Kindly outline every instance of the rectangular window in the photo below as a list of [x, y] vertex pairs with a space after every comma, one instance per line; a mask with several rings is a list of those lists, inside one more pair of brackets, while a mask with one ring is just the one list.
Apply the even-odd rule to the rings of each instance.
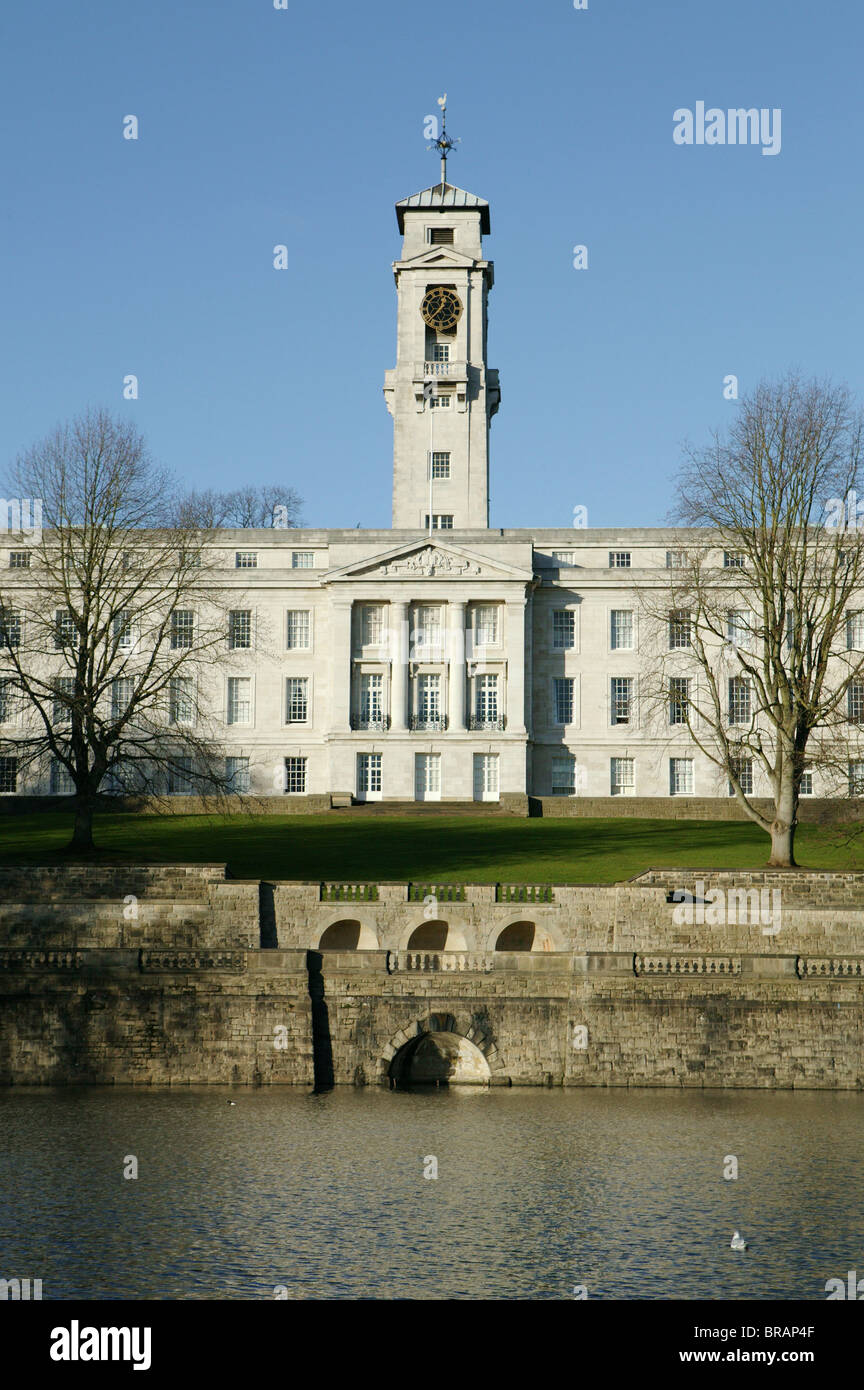
[[[75, 690], [75, 677], [64, 676], [55, 678], [52, 683], [55, 692], [52, 703], [52, 722], [55, 727], [71, 723], [72, 713], [72, 702]], [[112, 718], [118, 717], [113, 713], [114, 703], [113, 685], [112, 687]]]
[[691, 620], [690, 613], [683, 609], [670, 610], [668, 622], [668, 640], [669, 650], [691, 648]]
[[433, 245], [452, 245], [454, 242], [454, 229], [451, 227], [429, 227], [429, 242]]
[[227, 725], [250, 725], [252, 721], [252, 677], [228, 677], [226, 721]]
[[445, 342], [437, 342], [432, 345], [430, 361], [434, 363], [448, 363], [450, 360], [450, 344]]
[[293, 551], [291, 565], [292, 569], [309, 569], [314, 568], [314, 552], [306, 551]]
[[57, 651], [70, 647], [78, 647], [78, 635], [74, 620], [74, 616], [70, 610], [64, 609], [55, 611], [54, 646]]
[[451, 406], [452, 394], [449, 390], [445, 392], [438, 392], [430, 396], [430, 405], [432, 409], [449, 409]]
[[858, 681], [852, 681], [847, 688], [847, 717], [849, 723], [860, 724], [864, 721], [864, 682]]
[[74, 781], [66, 765], [57, 758], [52, 758], [50, 768], [50, 790], [52, 795], [69, 795], [74, 793], [76, 789]]
[[240, 569], [246, 569], [257, 568], [258, 562], [258, 556], [256, 551], [243, 550], [235, 552], [235, 568]]
[[113, 680], [111, 684], [111, 718], [115, 721], [123, 717], [127, 712], [133, 695], [134, 683], [132, 679], [127, 677], [122, 677]]
[[202, 566], [202, 556], [200, 551], [187, 551], [181, 549], [178, 553], [178, 565], [180, 569], [196, 568]]
[[574, 703], [574, 678], [555, 678], [553, 682], [554, 694], [554, 705], [555, 723], [561, 725], [569, 725], [573, 723]]
[[286, 648], [290, 650], [308, 650], [310, 646], [311, 624], [309, 610], [289, 610], [286, 616]]
[[13, 793], [17, 791], [18, 761], [16, 756], [0, 756], [0, 793]]
[[612, 795], [632, 795], [635, 791], [635, 768], [634, 759], [627, 757], [613, 757], [610, 761], [610, 786]]
[[307, 761], [305, 757], [289, 756], [284, 758], [285, 774], [285, 794], [306, 794], [306, 777]]
[[732, 568], [741, 569], [745, 568], [745, 557], [742, 552], [732, 551], [724, 551], [724, 555], [723, 564], [724, 568]]
[[552, 784], [551, 795], [556, 796], [570, 796], [575, 795], [576, 788], [575, 781], [575, 757], [571, 755], [557, 755], [552, 758]]
[[361, 642], [363, 646], [372, 645], [378, 645], [382, 642], [384, 629], [384, 608], [380, 605], [367, 605], [362, 608], [361, 615]]
[[125, 610], [121, 610], [112, 618], [112, 629], [114, 642], [118, 651], [130, 651], [133, 645], [133, 632], [130, 614]]
[[474, 637], [475, 645], [479, 647], [498, 644], [498, 619], [499, 611], [497, 605], [479, 605], [474, 608]]
[[286, 681], [286, 687], [285, 722], [289, 724], [296, 723], [305, 723], [308, 719], [308, 677], [288, 677]]
[[193, 647], [194, 635], [194, 612], [190, 610], [177, 610], [172, 611], [171, 620], [171, 627], [170, 644], [172, 649], [186, 649]]
[[498, 675], [486, 675], [477, 676], [475, 690], [475, 715], [477, 723], [481, 728], [496, 724], [498, 719]]
[[169, 795], [190, 795], [193, 789], [191, 777], [192, 767], [192, 757], [174, 757], [167, 775], [167, 790]]
[[0, 610], [0, 647], [17, 648], [21, 645], [23, 625], [21, 615], [13, 610]]
[[382, 755], [374, 753], [358, 754], [357, 766], [358, 799], [380, 799], [382, 790]]
[[[753, 795], [753, 759], [748, 757], [732, 757], [730, 761], [732, 772], [739, 782], [743, 795]], [[734, 788], [730, 780], [729, 787], [729, 795], [735, 795]]]
[[474, 769], [473, 782], [473, 795], [475, 801], [497, 801], [499, 797], [499, 760], [497, 754], [475, 754], [473, 760]]
[[231, 650], [246, 650], [251, 649], [252, 623], [252, 610], [231, 610], [229, 614], [229, 624], [228, 645]]
[[[433, 514], [432, 519], [432, 530], [453, 529], [453, 514]], [[427, 530], [429, 529], [429, 514], [425, 514], [424, 524]]]
[[612, 610], [610, 617], [610, 645], [612, 650], [632, 650], [634, 646], [634, 615], [632, 610]]
[[631, 724], [633, 700], [633, 678], [625, 677], [612, 677], [611, 682], [611, 721], [612, 725]]
[[680, 550], [670, 550], [666, 552], [666, 567], [669, 569], [686, 567], [688, 561], [687, 552], [679, 549]]
[[864, 610], [848, 612], [847, 617], [847, 650], [864, 650]]
[[813, 794], [813, 775], [812, 770], [806, 769], [802, 772], [800, 787], [800, 795], [805, 796], [809, 796]]
[[225, 762], [226, 788], [228, 792], [237, 794], [249, 792], [250, 782], [249, 757], [240, 756], [227, 756]]
[[442, 644], [442, 612], [439, 606], [423, 605], [416, 608], [414, 616], [416, 626], [413, 634], [415, 649], [439, 649]]
[[383, 722], [383, 678], [382, 673], [361, 673], [360, 682], [360, 720], [361, 728], [380, 727]]
[[749, 680], [744, 677], [731, 677], [728, 681], [728, 721], [730, 725], [749, 725], [751, 721], [751, 688]]
[[30, 568], [31, 558], [30, 552], [26, 551], [10, 551], [9, 556], [9, 569], [25, 569]]
[[552, 555], [553, 560], [561, 567], [573, 567], [575, 562], [575, 552], [571, 550], [564, 551], [562, 550], [553, 550]]
[[694, 785], [693, 760], [689, 758], [670, 758], [670, 795], [689, 795], [693, 793]]
[[0, 679], [0, 724], [13, 722], [16, 707], [15, 686], [14, 680], [10, 678]]
[[169, 724], [190, 725], [194, 722], [194, 687], [192, 677], [172, 677], [169, 683]]
[[440, 724], [441, 716], [441, 679], [439, 674], [433, 673], [423, 673], [417, 679], [417, 699], [418, 719], [422, 727], [430, 724], [435, 726]]
[[432, 454], [432, 479], [449, 479], [451, 475], [451, 466], [450, 461], [451, 457], [449, 452], [435, 451]]
[[734, 647], [741, 651], [749, 652], [751, 648], [752, 631], [751, 626], [751, 615], [745, 610], [729, 610], [727, 614], [727, 640]]
[[670, 677], [669, 682], [669, 725], [687, 725], [689, 718], [690, 694], [690, 679], [686, 677]]
[[571, 610], [553, 610], [553, 649], [573, 649], [575, 641], [575, 612]]
[[631, 552], [627, 551], [609, 551], [609, 568], [631, 568]]
[[425, 754], [415, 754], [415, 800], [421, 801], [432, 800], [441, 800], [441, 754], [427, 753]]

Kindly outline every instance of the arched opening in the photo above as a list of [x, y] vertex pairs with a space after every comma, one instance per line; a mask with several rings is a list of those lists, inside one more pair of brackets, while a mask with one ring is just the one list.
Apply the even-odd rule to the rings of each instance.
[[389, 1067], [389, 1076], [395, 1085], [488, 1085], [491, 1075], [489, 1064], [480, 1049], [466, 1038], [453, 1032], [423, 1032], [405, 1044], [394, 1056]]
[[536, 929], [535, 924], [530, 921], [517, 921], [504, 928], [497, 938], [495, 945], [495, 951], [522, 952], [531, 952], [535, 945]]
[[342, 919], [328, 926], [321, 936], [318, 947], [319, 951], [337, 951], [372, 950], [377, 949], [378, 943], [374, 932], [368, 927], [353, 919]]
[[[407, 949], [412, 950], [438, 951], [448, 949], [448, 941], [452, 936], [447, 921], [434, 920], [425, 922], [415, 928], [408, 940]], [[451, 942], [449, 949], [460, 949], [459, 945], [454, 947]]]

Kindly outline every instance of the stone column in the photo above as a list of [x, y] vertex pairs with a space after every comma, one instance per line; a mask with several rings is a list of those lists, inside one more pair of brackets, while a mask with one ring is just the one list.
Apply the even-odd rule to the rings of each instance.
[[[352, 603], [337, 602], [332, 605], [330, 613], [330, 632], [333, 676], [328, 726], [335, 731], [342, 732], [350, 729], [351, 693], [353, 665]], [[320, 650], [321, 635], [315, 633], [316, 648]]]
[[463, 731], [466, 727], [466, 678], [465, 655], [465, 631], [466, 603], [463, 599], [449, 603], [448, 647], [449, 667], [448, 715], [450, 730]]
[[506, 602], [505, 610], [505, 632], [507, 667], [507, 730], [516, 733], [525, 733], [525, 663], [526, 659], [525, 622], [526, 601], [524, 597]]
[[396, 731], [405, 731], [407, 727], [408, 681], [408, 650], [410, 615], [410, 602], [400, 601], [391, 604], [391, 634], [390, 641], [391, 663], [391, 679], [390, 706], [391, 728]]

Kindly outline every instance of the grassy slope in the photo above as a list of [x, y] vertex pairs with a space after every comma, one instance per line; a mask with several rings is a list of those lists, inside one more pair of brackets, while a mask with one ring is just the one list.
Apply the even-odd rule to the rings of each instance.
[[[236, 816], [232, 817], [112, 815], [97, 819], [97, 861], [227, 862], [235, 877], [350, 881], [521, 882], [610, 882], [630, 877], [649, 867], [762, 867], [768, 854], [768, 838], [750, 823], [612, 819], [548, 819], [369, 816], [350, 812], [315, 816]], [[0, 818], [0, 864], [57, 863], [71, 831], [70, 816], [46, 812]], [[864, 839], [845, 843], [841, 833], [805, 826], [799, 830], [796, 853], [800, 864], [812, 869], [864, 869]]]

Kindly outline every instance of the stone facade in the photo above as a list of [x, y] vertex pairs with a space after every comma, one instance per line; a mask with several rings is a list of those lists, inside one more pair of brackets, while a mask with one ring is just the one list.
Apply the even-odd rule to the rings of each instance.
[[[385, 1084], [419, 1035], [451, 1038], [489, 1084], [860, 1088], [864, 1082], [864, 875], [739, 874], [651, 871], [632, 883], [605, 886], [245, 883], [226, 880], [219, 865], [0, 871], [0, 1084]], [[682, 922], [688, 905], [696, 915], [712, 891], [733, 889], [782, 893], [782, 916], [776, 934], [760, 920]], [[669, 902], [686, 891], [694, 903]]]
[[[397, 294], [396, 366], [385, 375], [384, 396], [394, 424], [393, 529], [219, 530], [209, 548], [207, 575], [221, 606], [242, 616], [243, 643], [227, 638], [221, 668], [200, 671], [200, 694], [236, 778], [263, 807], [315, 811], [351, 801], [501, 803], [517, 806], [530, 796], [546, 812], [583, 814], [579, 802], [608, 803], [602, 814], [631, 814], [648, 799], [657, 815], [692, 814], [692, 806], [728, 802], [727, 782], [691, 740], [688, 729], [650, 705], [648, 686], [658, 667], [644, 615], [644, 600], [668, 583], [667, 566], [682, 547], [711, 545], [708, 533], [677, 529], [489, 528], [489, 429], [501, 397], [497, 371], [487, 365], [488, 298], [494, 271], [482, 245], [491, 223], [486, 201], [445, 183], [397, 203], [402, 252], [393, 265]], [[61, 768], [15, 766], [14, 743], [23, 717], [0, 692], [0, 801], [66, 792]], [[30, 577], [18, 562], [33, 540], [23, 537], [0, 549], [4, 593], [27, 641]], [[439, 327], [421, 312], [431, 294], [454, 296], [459, 310]], [[846, 796], [847, 784], [832, 785], [816, 770], [811, 787], [816, 797]], [[542, 463], [526, 460], [526, 484], [539, 477]], [[725, 554], [715, 546], [706, 560], [723, 570]], [[754, 766], [754, 794], [767, 793]]]

